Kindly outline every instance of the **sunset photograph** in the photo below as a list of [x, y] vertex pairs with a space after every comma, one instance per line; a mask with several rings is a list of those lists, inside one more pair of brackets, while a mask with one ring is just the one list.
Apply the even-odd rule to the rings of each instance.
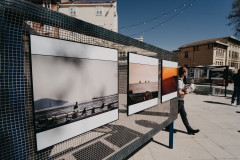
[[178, 81], [177, 82], [178, 78], [177, 80], [178, 73], [178, 69], [177, 68], [163, 67], [162, 70], [162, 96], [165, 95], [169, 94], [173, 92], [177, 91], [177, 87]]

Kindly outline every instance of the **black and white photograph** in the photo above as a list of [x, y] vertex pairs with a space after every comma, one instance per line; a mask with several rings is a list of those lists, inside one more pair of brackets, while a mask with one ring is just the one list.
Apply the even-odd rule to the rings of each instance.
[[[114, 111], [112, 115], [106, 117], [108, 123], [119, 118], [117, 113], [118, 107], [118, 64], [116, 60], [93, 59], [94, 56], [88, 58], [79, 56], [78, 57], [72, 57], [72, 52], [65, 51], [65, 56], [51, 53], [51, 55], [44, 54], [34, 54], [37, 48], [33, 48], [37, 42], [42, 40], [49, 41], [59, 51], [59, 46], [61, 43], [67, 45], [74, 42], [69, 42], [61, 40], [32, 36], [32, 67], [33, 89], [34, 98], [35, 128], [38, 140], [51, 138], [51, 136], [47, 138], [47, 132], [60, 128], [62, 130], [67, 129], [63, 133], [71, 132], [66, 126], [74, 123], [78, 131], [76, 134], [80, 134], [100, 126], [106, 124], [106, 120], [102, 120], [102, 118], [95, 118], [100, 115], [109, 112]], [[85, 48], [81, 46], [82, 51], [75, 47], [79, 51], [79, 55], [85, 50], [89, 53], [89, 49]], [[109, 52], [116, 55], [116, 50], [105, 48]], [[98, 54], [100, 47], [97, 47], [96, 53]], [[42, 133], [46, 137], [39, 138]], [[40, 144], [38, 148], [44, 148]], [[96, 120], [99, 123], [96, 127]], [[71, 133], [69, 136], [64, 136], [71, 138]], [[96, 46], [86, 46], [89, 47], [96, 47]], [[90, 120], [94, 117], [93, 121]], [[79, 45], [77, 42], [75, 45]], [[61, 135], [61, 132], [57, 133]]]
[[[153, 58], [145, 56], [129, 53], [129, 75], [128, 79], [129, 83], [128, 86], [128, 113], [129, 115], [137, 112], [150, 107], [157, 104], [158, 94], [158, 59]], [[146, 58], [144, 62], [144, 59], [141, 58]]]
[[194, 70], [196, 69], [192, 68], [189, 68], [187, 73], [187, 77], [185, 78], [194, 78]]
[[214, 79], [219, 80], [224, 79], [224, 77], [226, 70], [225, 72], [226, 68], [227, 67], [223, 67], [221, 68], [217, 68], [211, 69], [211, 79]]
[[206, 68], [195, 68], [194, 74], [194, 78], [201, 79], [208, 79], [209, 77], [209, 70]]

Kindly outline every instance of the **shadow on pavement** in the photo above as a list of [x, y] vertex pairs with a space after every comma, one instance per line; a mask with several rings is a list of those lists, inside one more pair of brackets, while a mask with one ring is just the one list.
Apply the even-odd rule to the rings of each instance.
[[[176, 133], [178, 132], [186, 134], [189, 134], [186, 132], [181, 130], [175, 129]], [[163, 130], [164, 131], [169, 132], [169, 130], [165, 130], [167, 129]], [[175, 133], [174, 132], [174, 134], [175, 134]]]
[[158, 116], [169, 117], [170, 113], [164, 112], [155, 112], [147, 111], [143, 111], [135, 114], [145, 115], [154, 116]]
[[210, 101], [202, 101], [204, 102], [214, 104], [219, 104], [223, 105], [232, 106], [230, 104], [218, 102]]
[[240, 111], [236, 111], [236, 113], [240, 113]]
[[184, 131], [176, 129], [177, 132], [188, 134], [186, 131]]
[[167, 148], [169, 148], [169, 146], [159, 142], [154, 140], [151, 141], [157, 144], [161, 145]]
[[135, 123], [144, 127], [149, 128], [154, 128], [158, 126], [159, 124], [155, 122], [146, 120], [136, 120]]
[[122, 113], [127, 113], [127, 110], [125, 109], [119, 109], [119, 112]]

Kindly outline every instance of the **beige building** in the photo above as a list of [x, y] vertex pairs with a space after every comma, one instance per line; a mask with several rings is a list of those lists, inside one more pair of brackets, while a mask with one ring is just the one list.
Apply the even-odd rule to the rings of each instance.
[[208, 66], [212, 65], [217, 66], [229, 66], [233, 69], [240, 69], [240, 40], [234, 37], [230, 36], [228, 37], [219, 38], [213, 39], [205, 40], [192, 43], [181, 46], [178, 50], [173, 51], [173, 52], [178, 54], [179, 56], [179, 65], [182, 66], [194, 67], [199, 66]]
[[[27, 0], [40, 6], [56, 11], [60, 12], [65, 14], [82, 20], [99, 26], [113, 31], [118, 32], [118, 23], [117, 6], [117, 2], [115, 1], [79, 1], [59, 0]], [[38, 31], [42, 32], [45, 35], [57, 37], [62, 37], [62, 35], [64, 35], [66, 31], [62, 30], [58, 31], [59, 30], [56, 31], [54, 27], [47, 25], [43, 25], [42, 27], [40, 23], [38, 23], [37, 23], [29, 21], [26, 23], [29, 25], [33, 28], [38, 28]]]
[[99, 26], [115, 32], [118, 32], [118, 23], [117, 6], [117, 2], [115, 1], [66, 1], [59, 4], [59, 12], [63, 13], [65, 14], [82, 20]]

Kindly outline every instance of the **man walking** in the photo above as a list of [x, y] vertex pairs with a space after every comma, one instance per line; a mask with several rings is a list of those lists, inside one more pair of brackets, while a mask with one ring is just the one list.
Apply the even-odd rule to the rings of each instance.
[[[184, 91], [185, 85], [183, 81], [187, 74], [187, 68], [185, 67], [180, 67], [179, 70], [178, 87], [178, 93], [179, 97], [178, 104], [178, 113], [180, 113], [181, 118], [187, 130], [187, 133], [191, 135], [195, 135], [194, 134], [199, 132], [201, 130], [197, 129], [195, 130], [190, 127], [192, 126], [190, 126], [187, 118], [187, 114], [184, 107], [184, 96], [187, 94], [185, 90]], [[169, 131], [169, 126], [167, 126], [166, 129], [166, 131]], [[174, 130], [174, 134], [176, 131], [177, 130]]]
[[231, 104], [234, 105], [236, 95], [237, 97], [237, 105], [235, 106], [239, 107], [240, 105], [240, 69], [239, 69], [237, 74], [233, 75], [234, 89], [234, 91], [232, 97]]

